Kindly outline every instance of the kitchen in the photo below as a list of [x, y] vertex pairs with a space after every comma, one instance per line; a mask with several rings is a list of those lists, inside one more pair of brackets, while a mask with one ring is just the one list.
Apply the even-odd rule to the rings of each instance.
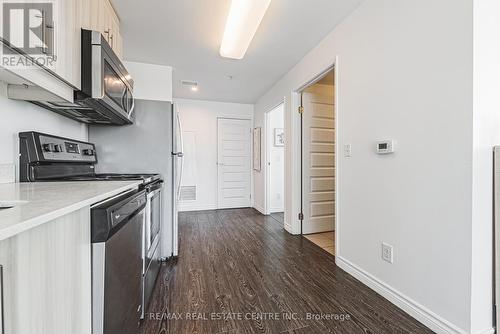
[[[180, 177], [181, 141], [177, 117], [172, 105], [172, 67], [137, 63], [124, 64], [122, 40], [118, 15], [108, 0], [76, 1], [52, 1], [29, 4], [3, 0], [0, 14], [3, 19], [1, 83], [2, 92], [1, 105], [13, 113], [12, 121], [3, 131], [2, 157], [14, 150], [12, 163], [1, 164], [0, 219], [1, 333], [30, 333], [34, 330], [55, 333], [135, 333], [145, 314], [162, 263], [177, 256], [175, 196]], [[24, 37], [28, 32], [35, 41], [23, 48]], [[14, 112], [32, 112], [35, 116], [20, 116]], [[24, 19], [31, 23], [28, 31], [23, 23]], [[157, 80], [150, 80], [152, 72]]]
[[[500, 72], [496, 66], [500, 51], [491, 47], [500, 7], [493, 1], [455, 0], [432, 1], [364, 0], [212, 0], [154, 1], [115, 0], [1, 0], [0, 13], [0, 334], [65, 333], [326, 333], [331, 332], [494, 333], [494, 272], [493, 147], [500, 143], [497, 94], [491, 90]], [[283, 179], [282, 213], [269, 215], [270, 149], [282, 149]], [[331, 72], [327, 89], [334, 102], [318, 103], [316, 114], [310, 113], [305, 89], [319, 83]], [[312, 212], [324, 219], [331, 239], [324, 248], [308, 240]], [[278, 107], [283, 108], [283, 124], [270, 126], [268, 113]], [[306, 201], [314, 191], [318, 201]]]

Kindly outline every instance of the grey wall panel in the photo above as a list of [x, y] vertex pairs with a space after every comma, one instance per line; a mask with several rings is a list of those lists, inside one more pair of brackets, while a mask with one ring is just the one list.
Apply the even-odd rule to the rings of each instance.
[[170, 256], [172, 252], [172, 159], [171, 155], [172, 147], [172, 106], [170, 102], [141, 100], [136, 100], [135, 113], [135, 124], [126, 126], [89, 126], [89, 141], [95, 143], [98, 156], [97, 173], [160, 173], [164, 181], [163, 203], [164, 215], [162, 230], [162, 256]]

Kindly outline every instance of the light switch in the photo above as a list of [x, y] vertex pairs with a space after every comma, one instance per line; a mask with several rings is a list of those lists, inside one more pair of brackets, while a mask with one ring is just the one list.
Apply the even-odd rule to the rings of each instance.
[[351, 145], [352, 144], [345, 144], [344, 147], [344, 157], [350, 157], [352, 156]]

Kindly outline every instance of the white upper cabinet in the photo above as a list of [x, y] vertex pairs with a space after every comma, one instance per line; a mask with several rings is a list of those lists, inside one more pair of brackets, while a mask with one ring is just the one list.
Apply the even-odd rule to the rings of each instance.
[[45, 0], [41, 1], [33, 0], [1, 0], [0, 16], [5, 25], [0, 25], [0, 35], [3, 39], [0, 66], [0, 79], [12, 85], [22, 85], [26, 87], [35, 87], [46, 93], [39, 96], [52, 96], [54, 100], [73, 101], [73, 89], [81, 89], [81, 28], [100, 31], [121, 59], [122, 41], [120, 34], [120, 23], [116, 13], [108, 0]]
[[122, 38], [120, 32], [120, 20], [109, 0], [89, 0], [85, 1], [88, 11], [82, 13], [80, 17], [81, 23], [82, 21], [81, 27], [92, 30], [100, 31], [106, 40], [117, 55], [122, 59]]

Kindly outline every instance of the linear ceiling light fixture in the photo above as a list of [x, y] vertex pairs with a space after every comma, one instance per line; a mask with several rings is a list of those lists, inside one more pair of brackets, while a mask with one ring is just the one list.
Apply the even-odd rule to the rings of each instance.
[[220, 51], [220, 55], [223, 57], [235, 59], [242, 59], [246, 52], [270, 4], [271, 0], [232, 0], [230, 10], [227, 19]]

